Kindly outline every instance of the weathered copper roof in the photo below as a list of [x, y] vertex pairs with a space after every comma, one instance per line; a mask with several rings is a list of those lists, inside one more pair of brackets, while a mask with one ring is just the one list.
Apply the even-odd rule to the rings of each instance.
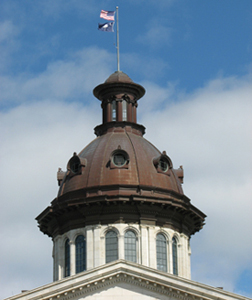
[[[129, 125], [124, 127], [112, 127], [104, 134], [94, 140], [78, 154], [74, 154], [73, 158], [78, 158], [82, 166], [78, 174], [73, 174], [68, 165], [68, 170], [61, 183], [58, 196], [37, 218], [41, 231], [52, 237], [62, 234], [68, 230], [95, 224], [110, 224], [116, 222], [150, 224], [172, 228], [189, 236], [200, 230], [204, 224], [205, 215], [190, 203], [190, 199], [184, 195], [181, 185], [183, 174], [182, 169], [174, 170], [169, 157], [170, 167], [165, 173], [154, 164], [161, 155], [167, 157], [165, 153], [161, 153], [155, 146], [142, 137], [141, 131], [137, 131]], [[121, 167], [113, 165], [112, 156], [115, 151], [125, 151], [128, 155], [128, 163]]]
[[145, 93], [145, 89], [140, 85], [135, 83], [130, 79], [128, 75], [120, 71], [116, 71], [111, 75], [108, 78], [104, 83], [97, 86], [93, 91], [95, 97], [101, 100], [119, 92], [130, 93], [134, 94], [136, 100], [140, 99]]
[[[64, 179], [59, 192], [59, 196], [75, 190], [84, 189], [94, 187], [99, 187], [100, 194], [106, 193], [108, 196], [110, 193], [106, 186], [116, 185], [123, 186], [127, 185], [136, 187], [141, 186], [142, 191], [150, 195], [158, 194], [157, 189], [176, 192], [176, 193], [183, 194], [181, 183], [171, 165], [168, 173], [159, 173], [154, 163], [154, 159], [160, 156], [162, 153], [148, 141], [142, 137], [140, 133], [133, 130], [129, 125], [125, 127], [113, 127], [105, 134], [97, 138], [93, 141], [79, 153], [78, 157], [85, 160], [86, 164], [81, 174], [74, 176], [69, 175]], [[124, 151], [129, 155], [129, 161], [126, 168], [111, 168], [112, 153], [118, 149]], [[139, 193], [134, 188], [130, 193], [135, 194]], [[166, 197], [162, 192], [162, 197]]]
[[123, 82], [126, 83], [133, 83], [133, 82], [128, 75], [124, 73], [121, 71], [117, 71], [115, 72], [109, 76], [107, 80], [104, 82], [107, 83]]

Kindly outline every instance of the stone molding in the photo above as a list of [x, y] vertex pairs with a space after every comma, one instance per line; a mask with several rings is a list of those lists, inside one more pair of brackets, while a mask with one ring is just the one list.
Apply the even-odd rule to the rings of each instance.
[[224, 291], [223, 290], [202, 284], [176, 276], [169, 274], [147, 267], [132, 263], [127, 262], [123, 260], [118, 260], [118, 261], [107, 264], [89, 271], [84, 272], [47, 285], [34, 290], [25, 292], [19, 295], [8, 298], [5, 300], [54, 300], [59, 299], [63, 300], [83, 298], [96, 292], [102, 291], [106, 288], [112, 287], [122, 283], [126, 283], [133, 286], [137, 286], [166, 297], [170, 297], [171, 299], [192, 300], [249, 300], [249, 298]]

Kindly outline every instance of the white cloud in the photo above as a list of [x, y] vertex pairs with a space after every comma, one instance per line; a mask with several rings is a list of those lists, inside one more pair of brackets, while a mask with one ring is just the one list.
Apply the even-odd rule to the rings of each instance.
[[14, 35], [15, 37], [18, 32], [17, 26], [16, 28], [11, 21], [7, 20], [1, 23], [0, 24], [0, 43], [6, 42], [10, 41], [13, 37]]
[[1, 92], [0, 101], [1, 105], [7, 105], [16, 104], [29, 101], [48, 99], [59, 100], [70, 100], [68, 101], [80, 100], [85, 95], [90, 95], [93, 90], [89, 87], [94, 87], [108, 77], [112, 72], [111, 66], [112, 64], [112, 60], [111, 56], [107, 51], [98, 49], [94, 47], [90, 47], [76, 53], [64, 61], [61, 60], [50, 63], [43, 73], [33, 74], [22, 73], [14, 77], [3, 75], [0, 78], [0, 88]]
[[[122, 64], [122, 68], [124, 71], [127, 67], [127, 70], [131, 70], [131, 73], [133, 73], [140, 78], [144, 78], [151, 81], [154, 77], [156, 82], [160, 79], [162, 79], [165, 73], [169, 68], [169, 64], [161, 58], [157, 57], [149, 57], [147, 58], [138, 54], [139, 53], [131, 53], [129, 54], [122, 54], [121, 57]], [[133, 82], [136, 78], [132, 78]]]
[[[193, 266], [193, 280], [207, 283], [216, 286], [224, 286], [225, 289], [234, 290], [235, 282], [246, 267], [252, 268], [251, 250], [252, 246], [252, 240], [248, 238], [252, 225], [251, 216], [252, 206], [251, 202], [252, 194], [251, 184], [252, 180], [252, 167], [251, 118], [252, 106], [251, 97], [252, 93], [251, 76], [247, 76], [243, 78], [218, 78], [210, 82], [203, 88], [196, 91], [190, 95], [185, 94], [177, 95], [177, 99], [183, 97], [183, 101], [176, 102], [172, 101], [175, 96], [170, 88], [160, 89], [156, 96], [152, 85], [147, 86], [147, 102], [153, 101], [149, 111], [142, 115], [141, 122], [148, 127], [146, 137], [150, 140], [161, 150], [166, 150], [171, 157], [175, 168], [183, 164], [185, 171], [184, 189], [186, 195], [192, 199], [192, 203], [208, 215], [205, 226], [201, 233], [197, 233], [192, 239]], [[164, 104], [164, 94], [170, 96]], [[156, 104], [157, 110], [152, 106]]]
[[[0, 279], [2, 283], [1, 298], [18, 293], [23, 289], [30, 289], [52, 281], [52, 241], [39, 232], [34, 218], [44, 210], [57, 195], [57, 187], [56, 173], [59, 166], [65, 171], [67, 162], [75, 151], [79, 151], [94, 138], [93, 129], [100, 119], [96, 111], [92, 107], [61, 102], [54, 102], [45, 101], [37, 103], [30, 103], [20, 106], [1, 115], [1, 173], [0, 178], [2, 207], [0, 215], [2, 245], [1, 250], [1, 270], [5, 277]], [[97, 107], [99, 103], [97, 99]]]
[[16, 39], [20, 32], [20, 28], [19, 28], [13, 24], [13, 22], [9, 20], [4, 20], [6, 21], [0, 22], [0, 54], [1, 52], [0, 59], [0, 71], [5, 71], [8, 67], [10, 64], [10, 58], [12, 53], [18, 50], [19, 46], [17, 39]]
[[141, 35], [140, 35], [135, 39], [140, 43], [142, 43], [146, 45], [152, 49], [156, 49], [165, 46], [170, 46], [171, 44], [171, 36], [173, 31], [172, 28], [163, 25], [153, 20], [154, 21], [151, 21], [147, 22], [145, 34]]

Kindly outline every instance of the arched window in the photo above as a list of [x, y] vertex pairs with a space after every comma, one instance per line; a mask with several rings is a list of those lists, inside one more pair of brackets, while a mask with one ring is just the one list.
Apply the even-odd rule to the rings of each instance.
[[106, 263], [108, 263], [110, 262], [118, 259], [118, 240], [117, 233], [114, 231], [111, 230], [107, 232], [105, 237], [106, 247]]
[[70, 248], [69, 239], [67, 239], [65, 243], [65, 275], [64, 273], [65, 277], [70, 276]]
[[84, 236], [82, 235], [78, 235], [75, 241], [76, 257], [76, 273], [78, 273], [86, 270], [86, 241]]
[[137, 262], [136, 255], [136, 234], [131, 230], [127, 230], [124, 237], [124, 244], [125, 256], [125, 260], [127, 260], [133, 262]]
[[123, 100], [122, 103], [122, 119], [123, 121], [127, 121], [127, 104], [126, 100]]
[[112, 121], [116, 121], [116, 102], [114, 99], [112, 102]]
[[177, 249], [177, 241], [175, 237], [173, 237], [172, 240], [172, 249], [173, 265], [173, 273], [174, 275], [178, 275], [178, 264]]
[[156, 238], [156, 247], [157, 265], [157, 269], [163, 271], [167, 272], [167, 244], [165, 236], [163, 234], [159, 233]]

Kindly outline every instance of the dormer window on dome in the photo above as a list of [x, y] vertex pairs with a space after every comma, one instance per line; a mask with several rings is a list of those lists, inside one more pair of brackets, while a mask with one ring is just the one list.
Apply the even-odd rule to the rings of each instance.
[[75, 156], [71, 158], [69, 163], [69, 167], [71, 171], [75, 174], [78, 174], [80, 171], [81, 166], [80, 161], [81, 160], [77, 157], [79, 156]]
[[116, 166], [120, 167], [126, 164], [127, 160], [127, 158], [125, 154], [126, 153], [119, 151], [121, 152], [116, 152], [113, 157], [113, 162]]
[[83, 173], [82, 172], [83, 167], [85, 167], [87, 163], [86, 164], [86, 159], [81, 158], [75, 153], [74, 153], [72, 158], [70, 159], [68, 163], [67, 168], [70, 172], [71, 175], [75, 175]]
[[111, 169], [120, 168], [128, 169], [129, 160], [129, 156], [127, 152], [123, 150], [120, 149], [120, 146], [118, 146], [118, 149], [112, 152], [110, 160], [110, 165]]
[[172, 169], [172, 163], [171, 159], [167, 156], [165, 151], [163, 151], [163, 152], [160, 156], [153, 159], [153, 163], [156, 168], [158, 173], [163, 173], [169, 175], [170, 175], [169, 169]]
[[165, 172], [167, 171], [169, 167], [169, 163], [167, 159], [165, 157], [161, 157], [159, 161], [158, 167], [164, 172]]

